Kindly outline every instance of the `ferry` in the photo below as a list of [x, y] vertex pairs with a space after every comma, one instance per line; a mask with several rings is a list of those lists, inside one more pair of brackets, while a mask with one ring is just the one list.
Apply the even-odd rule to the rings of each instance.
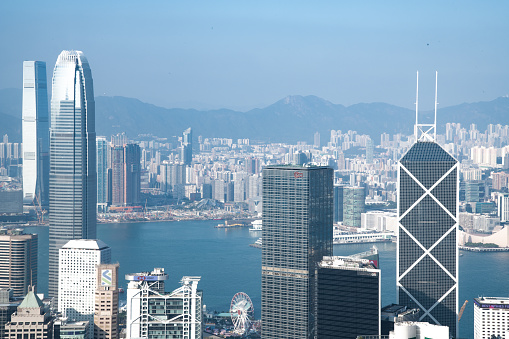
[[249, 246], [257, 248], [260, 248], [261, 250], [262, 246], [262, 239], [261, 237], [254, 243], [249, 245]]
[[251, 222], [251, 223], [253, 227], [248, 230], [251, 232], [257, 232], [262, 231], [262, 220], [255, 220]]
[[336, 230], [335, 228], [333, 236], [333, 244], [340, 244], [363, 243], [386, 242], [391, 242], [394, 235], [392, 232], [351, 232]]

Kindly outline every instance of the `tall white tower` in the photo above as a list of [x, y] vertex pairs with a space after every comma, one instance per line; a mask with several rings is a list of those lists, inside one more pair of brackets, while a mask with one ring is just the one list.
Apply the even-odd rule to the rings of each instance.
[[29, 205], [35, 204], [48, 205], [49, 166], [49, 137], [48, 114], [47, 80], [46, 73], [46, 63], [41, 61], [23, 61], [23, 88], [22, 111], [23, 171], [23, 196], [24, 204]]

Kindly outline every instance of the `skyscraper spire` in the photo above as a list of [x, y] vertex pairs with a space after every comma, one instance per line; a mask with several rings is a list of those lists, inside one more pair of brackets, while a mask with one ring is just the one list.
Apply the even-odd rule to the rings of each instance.
[[416, 101], [415, 106], [416, 104], [416, 121], [414, 129], [414, 134], [416, 142], [436, 142], [436, 126], [437, 104], [438, 106], [437, 97], [437, 89], [438, 77], [438, 73], [436, 70], [435, 103], [434, 120], [432, 124], [427, 124], [419, 123], [418, 102], [418, 94], [419, 90], [418, 86], [419, 80], [419, 74], [417, 71]]

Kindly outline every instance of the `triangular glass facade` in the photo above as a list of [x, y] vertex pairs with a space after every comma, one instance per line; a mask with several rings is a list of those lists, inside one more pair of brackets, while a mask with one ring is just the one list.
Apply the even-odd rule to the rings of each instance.
[[398, 260], [399, 264], [397, 280], [399, 304], [414, 308], [420, 308], [420, 321], [435, 323], [449, 327], [451, 336], [456, 337], [457, 329], [456, 323], [457, 307], [457, 258], [458, 252], [456, 240], [457, 224], [457, 210], [458, 195], [457, 186], [458, 174], [457, 161], [437, 144], [433, 142], [416, 142], [400, 161], [399, 168], [398, 202], [399, 210]]

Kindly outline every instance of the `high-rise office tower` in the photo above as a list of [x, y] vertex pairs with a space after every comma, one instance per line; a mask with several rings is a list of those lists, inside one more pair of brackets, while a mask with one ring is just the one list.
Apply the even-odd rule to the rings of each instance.
[[25, 204], [32, 205], [33, 203], [45, 206], [48, 204], [49, 166], [49, 139], [48, 108], [46, 66], [45, 62], [37, 61], [23, 61], [23, 89], [22, 112], [23, 167], [23, 199]]
[[29, 286], [37, 286], [37, 268], [38, 260], [37, 256], [38, 246], [38, 238], [37, 234], [25, 234], [19, 230], [8, 230], [0, 229], [0, 288], [12, 288], [13, 292], [13, 296], [23, 296], [27, 294]]
[[140, 161], [140, 149], [138, 144], [126, 144], [122, 146], [115, 146], [111, 148], [112, 190], [112, 205], [119, 206], [129, 206], [140, 202], [140, 180], [141, 176]]
[[50, 189], [49, 264], [49, 281], [48, 288], [50, 297], [57, 297], [58, 283], [58, 250], [71, 239], [96, 239], [96, 204], [97, 198], [95, 110], [92, 75], [88, 62], [81, 51], [64, 51], [58, 57], [53, 74], [51, 108], [50, 149]]
[[124, 277], [128, 280], [126, 330], [127, 338], [164, 338], [187, 339], [201, 339], [203, 335], [202, 322], [202, 291], [197, 289], [201, 276], [183, 276], [180, 282], [182, 286], [170, 293], [164, 291], [164, 282], [169, 279], [163, 268], [156, 268], [150, 273], [148, 272], [129, 274]]
[[343, 207], [344, 201], [343, 203], [344, 186], [340, 185], [335, 185], [333, 189], [334, 194], [333, 196], [334, 204], [333, 217], [333, 221], [336, 223], [342, 221], [343, 221]]
[[96, 137], [97, 151], [97, 202], [98, 210], [104, 211], [108, 203], [108, 162], [109, 144], [105, 137]]
[[118, 279], [118, 275], [119, 263], [115, 264], [101, 264], [97, 266], [97, 285], [95, 293], [95, 306], [94, 321], [95, 325], [94, 330], [94, 339], [114, 339], [118, 338], [118, 310], [119, 302]]
[[355, 338], [359, 335], [381, 335], [381, 279], [377, 249], [373, 247], [370, 251], [347, 257], [326, 257], [318, 264], [317, 275], [317, 338], [324, 339], [346, 339]]
[[57, 297], [58, 287], [58, 250], [70, 240], [75, 239], [92, 239], [96, 238], [97, 180], [96, 168], [95, 115], [95, 106], [92, 73], [87, 60], [81, 51], [62, 51], [58, 57], [53, 74], [53, 82], [51, 102], [50, 155], [50, 172], [49, 197], [50, 201], [49, 234], [49, 276], [48, 293], [50, 297]]
[[509, 298], [505, 297], [504, 298], [490, 297], [480, 297], [478, 298], [474, 298], [474, 339], [508, 338], [509, 338]]
[[343, 224], [349, 226], [357, 227], [361, 227], [361, 216], [365, 211], [365, 191], [364, 187], [353, 187], [344, 187], [343, 194]]
[[498, 196], [497, 200], [498, 214], [499, 217], [501, 222], [505, 222], [509, 221], [509, 193], [500, 193]]
[[268, 166], [263, 169], [263, 217], [262, 280], [262, 339], [313, 338], [316, 334], [315, 322], [316, 288], [315, 269], [323, 257], [332, 255], [333, 191], [333, 170], [327, 167], [286, 165], [288, 166]]
[[190, 127], [183, 132], [182, 143], [182, 152], [181, 159], [185, 165], [191, 165], [192, 161], [192, 130]]
[[421, 310], [419, 320], [439, 325], [448, 326], [452, 337], [457, 337], [458, 291], [458, 248], [457, 243], [458, 221], [458, 162], [435, 142], [435, 124], [420, 124], [416, 121], [415, 132], [415, 143], [401, 159], [398, 165], [398, 218], [399, 228], [397, 252], [397, 276], [398, 304]]
[[96, 289], [98, 284], [97, 265], [110, 263], [111, 259], [111, 248], [100, 240], [82, 239], [70, 241], [59, 250], [59, 263], [58, 310], [65, 318], [78, 321], [89, 321], [89, 327], [88, 332], [93, 339], [94, 334], [94, 323], [95, 301]]

